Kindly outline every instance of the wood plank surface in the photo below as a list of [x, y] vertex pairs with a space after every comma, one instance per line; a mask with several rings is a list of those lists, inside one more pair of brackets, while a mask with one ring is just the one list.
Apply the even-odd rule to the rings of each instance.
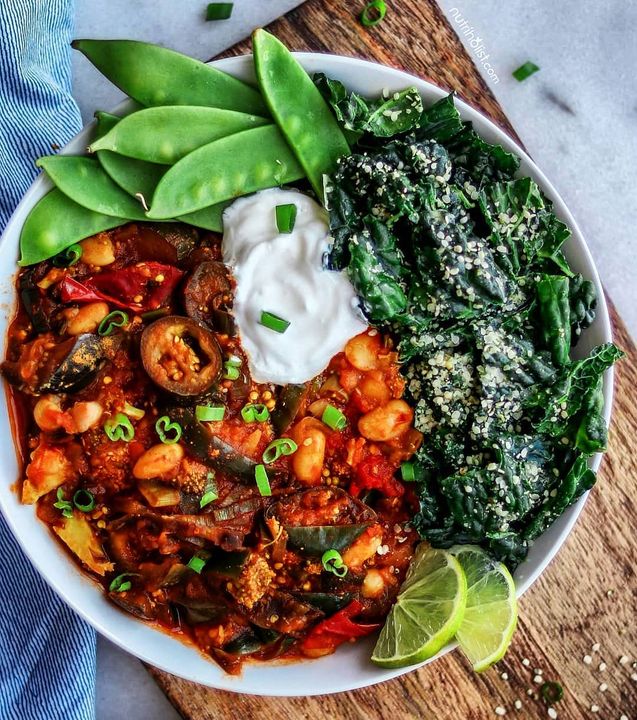
[[[637, 588], [635, 569], [637, 513], [633, 500], [637, 465], [635, 452], [637, 433], [637, 353], [618, 315], [610, 306], [617, 343], [628, 353], [617, 369], [614, 417], [610, 433], [610, 449], [602, 464], [600, 478], [573, 533], [543, 576], [521, 600], [519, 627], [506, 659], [485, 673], [477, 676], [458, 650], [435, 663], [382, 685], [332, 696], [291, 699], [241, 696], [196, 685], [150, 667], [149, 671], [184, 718], [195, 720], [258, 718], [284, 720], [303, 718], [459, 720], [480, 720], [497, 717], [496, 708], [504, 708], [507, 716], [529, 720], [549, 717], [547, 707], [538, 696], [540, 680], [557, 680], [565, 687], [564, 699], [555, 706], [559, 718], [570, 720], [637, 718]], [[392, 3], [384, 22], [372, 30], [362, 28], [355, 17], [365, 3], [339, 0], [310, 0], [269, 28], [292, 49], [335, 53], [370, 59], [417, 74], [459, 94], [515, 137], [514, 131], [434, 0], [404, 0]], [[232, 49], [227, 55], [249, 52], [248, 41]]]

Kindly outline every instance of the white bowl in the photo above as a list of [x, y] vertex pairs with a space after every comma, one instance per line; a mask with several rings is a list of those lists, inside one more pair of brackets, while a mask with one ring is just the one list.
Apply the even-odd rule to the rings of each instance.
[[[340, 692], [379, 683], [410, 671], [413, 667], [390, 670], [376, 668], [369, 659], [375, 638], [369, 638], [340, 648], [335, 654], [318, 660], [275, 664], [248, 664], [238, 678], [225, 674], [220, 667], [194, 649], [119, 610], [106, 599], [100, 587], [81, 572], [54, 540], [47, 527], [36, 518], [34, 507], [22, 505], [12, 487], [19, 474], [4, 395], [0, 412], [0, 455], [3, 459], [0, 475], [0, 506], [14, 534], [33, 563], [58, 595], [107, 638], [142, 660], [178, 676], [219, 689], [260, 695], [301, 696]], [[472, 121], [478, 133], [488, 141], [498, 143], [521, 158], [521, 174], [531, 176], [554, 203], [558, 215], [574, 232], [564, 251], [573, 268], [595, 283], [599, 299], [596, 320], [583, 336], [576, 351], [586, 353], [595, 345], [612, 340], [609, 316], [598, 274], [583, 237], [569, 211], [553, 186], [524, 151], [487, 118], [462, 101], [455, 101], [463, 119]], [[369, 96], [377, 96], [385, 88], [393, 92], [415, 84], [428, 105], [447, 94], [442, 89], [404, 72], [357, 59], [300, 52], [297, 57], [310, 73], [321, 71], [343, 82], [350, 89]], [[2, 237], [0, 259], [0, 301], [6, 310], [15, 306], [14, 278], [21, 228], [29, 211], [52, 186], [42, 175], [33, 184], [14, 213]], [[518, 595], [524, 593], [545, 569], [570, 532], [587, 499], [583, 497], [562, 515], [535, 543], [515, 574]], [[221, 60], [211, 64], [243, 79], [254, 79], [251, 57], [243, 56]], [[92, 129], [89, 125], [64, 148], [65, 153], [84, 153]], [[613, 375], [610, 369], [604, 381], [605, 419], [610, 421]], [[7, 311], [0, 323], [0, 336], [4, 358], [7, 326], [10, 315]], [[597, 471], [602, 456], [596, 454], [590, 466]], [[524, 612], [532, 619], [533, 608], [527, 605]], [[125, 111], [129, 100], [117, 107]], [[440, 655], [453, 648], [450, 644]]]

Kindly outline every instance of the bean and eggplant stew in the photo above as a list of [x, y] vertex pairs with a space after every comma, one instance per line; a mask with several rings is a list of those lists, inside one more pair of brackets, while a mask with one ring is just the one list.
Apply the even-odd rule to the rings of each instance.
[[246, 659], [316, 657], [333, 652], [339, 644], [378, 629], [400, 588], [419, 536], [407, 523], [417, 508], [409, 485], [396, 479], [420, 444], [422, 435], [412, 427], [413, 411], [402, 398], [404, 386], [391, 340], [373, 329], [351, 339], [320, 376], [303, 385], [276, 386], [252, 381], [241, 342], [229, 320], [234, 288], [233, 276], [220, 260], [220, 236], [183, 225], [127, 224], [80, 241], [78, 250], [22, 269], [18, 276], [19, 309], [11, 327], [4, 365], [23, 462], [22, 502], [36, 505], [37, 513], [86, 571], [102, 584], [110, 599], [124, 610], [194, 643], [230, 672], [237, 672]]

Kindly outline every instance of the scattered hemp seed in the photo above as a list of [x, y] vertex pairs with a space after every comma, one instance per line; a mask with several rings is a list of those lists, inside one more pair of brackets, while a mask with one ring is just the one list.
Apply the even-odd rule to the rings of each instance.
[[526, 667], [528, 667], [530, 666], [530, 662], [527, 657], [522, 660], [522, 664]]
[[583, 659], [583, 662], [588, 665], [592, 664], [592, 657], [589, 655], [585, 655]]
[[598, 667], [598, 669], [600, 672], [604, 672], [606, 670], [607, 666], [605, 662], [601, 662]]
[[600, 643], [595, 643], [594, 645], [593, 643], [592, 650], [594, 652], [599, 652], [599, 651], [601, 647]]
[[608, 687], [607, 683], [601, 683], [599, 686], [599, 691], [603, 693], [607, 691]]
[[508, 673], [504, 672], [502, 673], [501, 674], [501, 678], [506, 681], [509, 679]]
[[631, 676], [631, 680], [634, 680], [632, 681], [637, 682], [637, 673], [632, 673]]
[[500, 706], [497, 706], [495, 709], [495, 714], [499, 716], [502, 716], [506, 715], [506, 711], [504, 707]]
[[520, 709], [522, 708], [523, 704], [521, 700], [517, 699], [514, 703], [514, 707], [519, 710]]
[[590, 705], [590, 709], [592, 713], [596, 713], [599, 712], [599, 706], [595, 704]]
[[537, 684], [539, 684], [543, 683], [543, 678], [540, 674], [536, 674], [533, 678], [533, 682]]
[[551, 706], [548, 710], [548, 716], [554, 720], [558, 717], [557, 711], [553, 708]]
[[624, 665], [628, 664], [629, 660], [630, 660], [629, 656], [623, 655], [619, 658], [619, 663], [620, 665]]

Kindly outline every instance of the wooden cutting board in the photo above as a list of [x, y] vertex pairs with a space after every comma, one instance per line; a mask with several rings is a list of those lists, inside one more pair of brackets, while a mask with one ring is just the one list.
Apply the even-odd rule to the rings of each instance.
[[[337, 695], [294, 699], [241, 696], [196, 685], [150, 667], [149, 671], [183, 717], [195, 720], [258, 718], [284, 720], [291, 718], [397, 718], [479, 720], [498, 717], [503, 708], [508, 716], [526, 720], [549, 717], [547, 706], [526, 692], [538, 693], [537, 668], [543, 679], [559, 681], [565, 688], [564, 699], [555, 706], [560, 719], [637, 717], [637, 631], [637, 583], [635, 575], [637, 513], [633, 502], [637, 465], [633, 452], [637, 449], [637, 354], [622, 322], [611, 305], [616, 341], [628, 354], [617, 369], [614, 417], [610, 434], [610, 450], [603, 462], [600, 478], [573, 533], [543, 576], [521, 600], [519, 628], [505, 660], [482, 675], [475, 674], [458, 650], [428, 666], [378, 686]], [[270, 29], [292, 49], [334, 53], [365, 58], [403, 69], [451, 90], [481, 110], [516, 138], [515, 132], [434, 0], [394, 0], [383, 23], [372, 29], [364, 29], [356, 19], [364, 0], [310, 0], [273, 24]], [[250, 52], [249, 41], [230, 50], [227, 55]]]

